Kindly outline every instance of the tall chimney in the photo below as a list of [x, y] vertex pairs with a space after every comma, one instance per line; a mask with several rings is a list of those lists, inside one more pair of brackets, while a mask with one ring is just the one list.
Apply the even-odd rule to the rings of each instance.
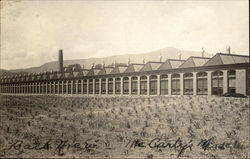
[[60, 49], [58, 55], [58, 68], [59, 72], [63, 72], [63, 51], [64, 50]]

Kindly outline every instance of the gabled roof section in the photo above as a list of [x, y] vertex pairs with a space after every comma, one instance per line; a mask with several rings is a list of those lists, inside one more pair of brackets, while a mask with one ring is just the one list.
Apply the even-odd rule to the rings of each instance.
[[[27, 76], [23, 75], [20, 77], [20, 81], [24, 82], [25, 80], [26, 82], [26, 77]], [[8, 78], [7, 77], [7, 79], [8, 79]]]
[[[82, 77], [86, 76], [89, 71], [90, 70], [85, 69], [81, 69], [77, 74], [75, 77]], [[75, 72], [75, 74], [76, 74], [76, 73]]]
[[37, 79], [36, 74], [34, 72], [31, 77], [31, 81], [32, 79], [33, 81]]
[[183, 68], [194, 67], [203, 66], [207, 61], [211, 59], [212, 58], [204, 57], [196, 57], [192, 56], [190, 57], [183, 63], [179, 66], [179, 68]]
[[159, 68], [158, 70], [164, 70], [178, 68], [181, 64], [185, 62], [185, 60], [173, 59], [167, 59]]
[[77, 77], [80, 72], [81, 71], [73, 71], [72, 74], [73, 72], [73, 77]]
[[88, 75], [89, 70], [82, 70], [83, 76], [87, 76], [87, 73]]
[[97, 74], [100, 75], [110, 74], [114, 68], [115, 67], [106, 67], [102, 68], [102, 70]]
[[87, 74], [87, 76], [92, 76], [100, 74], [98, 73], [103, 69], [99, 68], [94, 68], [90, 69], [90, 70]]
[[127, 66], [115, 66], [114, 69], [109, 73], [111, 74], [115, 74], [124, 73], [124, 71], [129, 67]]
[[37, 80], [41, 80], [42, 78], [42, 77], [41, 73], [39, 73], [36, 75], [37, 79]]
[[65, 72], [64, 74], [65, 78], [69, 78], [74, 77], [73, 72]]
[[162, 62], [158, 62], [150, 61], [148, 62], [142, 67], [140, 71], [147, 71], [158, 70], [159, 68], [162, 64]]
[[32, 80], [31, 79], [31, 75], [29, 73], [26, 77], [26, 81]]
[[107, 67], [106, 69], [105, 67], [106, 74], [110, 74], [111, 72], [114, 68], [115, 67]]
[[57, 79], [57, 74], [53, 73], [50, 73], [49, 75], [49, 79]]
[[127, 66], [118, 66], [119, 70], [120, 73], [124, 73], [127, 68]]
[[65, 77], [64, 73], [60, 72], [56, 72], [58, 73], [56, 75], [58, 79], [64, 78]]
[[44, 73], [42, 76], [42, 79], [45, 80], [49, 79], [49, 74], [48, 73]]
[[214, 56], [208, 61], [203, 65], [206, 66], [210, 66], [217, 65], [230, 64], [245, 63], [249, 63], [249, 56], [240, 55], [232, 54], [218, 53]]
[[124, 72], [125, 73], [133, 72], [137, 72], [140, 71], [145, 64], [136, 64], [132, 63], [134, 64], [130, 64]]

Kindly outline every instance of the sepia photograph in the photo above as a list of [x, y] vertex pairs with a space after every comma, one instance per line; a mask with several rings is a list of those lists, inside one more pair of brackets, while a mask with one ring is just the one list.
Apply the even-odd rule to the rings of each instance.
[[237, 158], [246, 159], [250, 158], [250, 120], [249, 116], [250, 82], [249, 39], [249, 0], [140, 0], [92, 0], [0, 0], [0, 141], [0, 158], [79, 158], [95, 159], [99, 158], [118, 159], [132, 159], [143, 158], [147, 159], [210, 158], [216, 159], [223, 158]]

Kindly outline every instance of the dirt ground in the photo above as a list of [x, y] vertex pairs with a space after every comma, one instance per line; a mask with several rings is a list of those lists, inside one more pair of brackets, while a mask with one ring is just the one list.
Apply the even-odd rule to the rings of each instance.
[[249, 98], [230, 98], [211, 96], [185, 96], [153, 97], [115, 97], [107, 98], [67, 97], [42, 95], [32, 96], [20, 96], [0, 95], [0, 157], [92, 157], [141, 157], [145, 158], [166, 157], [207, 157], [211, 158], [234, 157], [238, 157], [247, 158], [249, 149]]

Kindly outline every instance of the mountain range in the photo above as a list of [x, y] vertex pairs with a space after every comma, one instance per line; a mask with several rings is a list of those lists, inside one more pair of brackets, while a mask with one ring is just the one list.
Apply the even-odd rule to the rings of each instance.
[[[162, 56], [162, 61], [164, 61], [167, 59], [179, 59], [178, 54], [182, 53], [181, 54], [181, 59], [186, 59], [191, 56], [201, 56], [201, 51], [195, 51], [181, 50], [177, 48], [172, 47], [168, 47], [162, 49], [140, 54], [129, 54], [117, 55], [109, 56], [101, 58], [75, 59], [77, 60], [64, 60], [64, 66], [70, 65], [73, 64], [79, 64], [85, 68], [90, 68], [93, 64], [97, 65], [98, 64], [102, 64], [109, 65], [115, 62], [116, 60], [116, 63], [127, 63], [129, 58], [131, 63], [142, 63], [142, 59], [144, 58], [146, 62], [149, 61], [159, 61], [159, 57]], [[42, 72], [46, 71], [57, 70], [58, 68], [58, 61], [51, 61], [53, 62], [48, 62], [40, 66], [36, 67], [32, 67], [23, 69], [5, 70], [1, 70], [0, 76], [6, 75], [10, 75], [22, 72], [25, 73]], [[207, 57], [211, 57], [210, 53], [205, 52], [204, 56]], [[63, 53], [67, 55], [67, 52]]]

